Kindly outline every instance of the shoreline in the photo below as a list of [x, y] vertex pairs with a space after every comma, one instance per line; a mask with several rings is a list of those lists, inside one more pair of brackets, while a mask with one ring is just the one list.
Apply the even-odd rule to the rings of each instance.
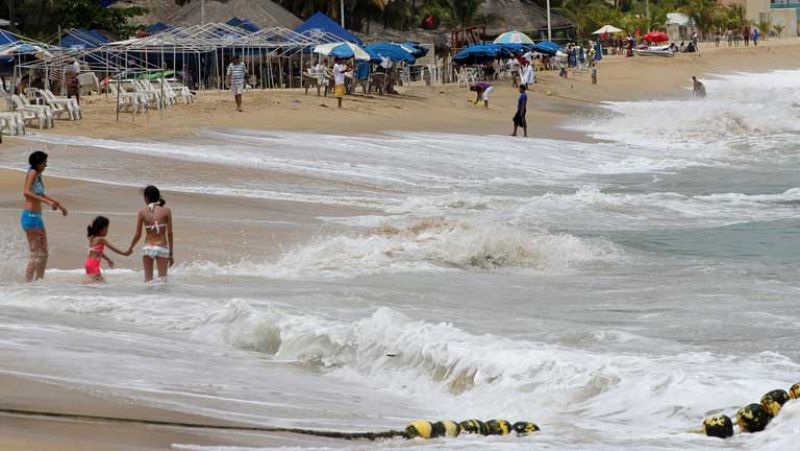
[[[468, 104], [475, 97], [463, 88], [411, 87], [404, 96], [358, 96], [345, 98], [345, 112], [337, 113], [333, 107], [336, 99], [302, 95], [300, 90], [255, 92], [245, 95], [246, 113], [234, 114], [229, 93], [204, 93], [194, 105], [182, 105], [143, 117], [125, 116], [118, 124], [113, 118], [113, 105], [96, 98], [86, 97], [86, 119], [75, 123], [59, 121], [56, 128], [42, 133], [125, 140], [132, 139], [167, 140], [185, 137], [197, 138], [197, 128], [236, 127], [248, 130], [274, 130], [345, 135], [416, 131], [421, 132], [504, 135], [510, 133], [515, 93], [509, 82], [500, 81], [489, 111]], [[588, 71], [581, 78], [561, 80], [555, 72], [537, 74], [540, 80], [530, 97], [530, 137], [594, 142], [583, 133], [562, 128], [564, 124], [578, 115], [589, 114], [606, 101], [628, 101], [688, 97], [689, 75], [696, 72], [706, 77], [736, 71], [763, 72], [800, 67], [800, 38], [767, 41], [761, 48], [702, 48], [699, 55], [679, 55], [674, 59], [610, 57], [600, 65], [600, 85], [590, 85]], [[368, 214], [370, 210], [290, 201], [258, 200], [165, 191], [169, 205], [181, 205], [180, 246], [177, 257], [183, 262], [198, 259], [223, 263], [230, 254], [273, 258], [289, 247], [337, 226], [320, 222], [317, 217]], [[165, 449], [177, 443], [212, 446], [338, 446], [346, 443], [281, 433], [274, 435], [186, 431], [174, 428], [72, 421], [0, 414], [0, 449], [107, 449], [133, 446], [137, 449]], [[51, 268], [79, 268], [85, 255], [82, 232], [93, 215], [102, 210], [115, 224], [110, 239], [115, 245], [133, 232], [132, 214], [142, 203], [138, 188], [47, 176], [48, 189], [71, 209], [69, 217], [62, 220], [48, 214], [51, 238]], [[0, 373], [0, 407], [37, 410], [76, 409], [80, 412], [130, 417], [209, 420], [204, 417], [158, 409], [117, 398], [95, 396], [80, 388], [44, 382], [33, 376]], [[0, 223], [18, 228], [22, 172], [0, 168], [0, 209], [10, 212]], [[3, 152], [43, 145], [32, 141], [9, 138]], [[228, 226], [233, 237], [268, 237], [261, 240], [217, 240], [213, 232]], [[230, 223], [245, 208], [252, 223]], [[73, 148], [57, 145], [47, 152], [67, 156]], [[205, 239], [213, 236], [211, 246]]]

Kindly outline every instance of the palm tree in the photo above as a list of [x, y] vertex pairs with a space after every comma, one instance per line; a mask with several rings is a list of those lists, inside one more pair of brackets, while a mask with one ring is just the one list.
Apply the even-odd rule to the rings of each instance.
[[597, 8], [601, 3], [602, 0], [563, 0], [560, 7], [553, 9], [564, 15], [574, 23], [579, 40], [584, 31], [584, 26], [586, 23], [586, 19], [591, 16], [593, 12], [597, 12]]
[[784, 25], [780, 24], [777, 24], [773, 25], [773, 29], [774, 29], [776, 33], [778, 38], [780, 38], [782, 34], [782, 33], [786, 28]]

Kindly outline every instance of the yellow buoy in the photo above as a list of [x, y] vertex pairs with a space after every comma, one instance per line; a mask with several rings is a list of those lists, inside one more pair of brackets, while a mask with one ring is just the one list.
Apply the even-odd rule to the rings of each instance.
[[406, 428], [406, 437], [410, 439], [418, 437], [422, 438], [427, 439], [431, 438], [433, 429], [432, 424], [428, 421], [422, 420], [418, 420], [409, 424]]

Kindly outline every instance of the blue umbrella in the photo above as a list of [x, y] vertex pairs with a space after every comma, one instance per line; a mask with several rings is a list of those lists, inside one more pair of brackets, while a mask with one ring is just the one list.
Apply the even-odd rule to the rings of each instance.
[[342, 58], [347, 59], [354, 58], [355, 54], [351, 48], [345, 44], [342, 44], [333, 48], [329, 54], [329, 56], [332, 56], [336, 58]]
[[390, 59], [394, 62], [406, 62], [412, 64], [416, 61], [415, 57], [401, 46], [396, 44], [384, 43], [377, 43], [365, 46], [365, 49], [372, 55], [377, 55], [381, 57], [386, 57]]
[[406, 42], [401, 44], [402, 47], [407, 50], [411, 49], [410, 53], [416, 58], [420, 58], [426, 56], [429, 50], [429, 49], [416, 42]]
[[534, 45], [530, 44], [515, 44], [494, 44], [500, 47], [504, 51], [516, 55], [523, 54], [534, 49]]
[[551, 41], [541, 41], [533, 46], [533, 50], [543, 54], [553, 55], [557, 53], [561, 48], [559, 45]]
[[514, 53], [500, 45], [492, 44], [477, 44], [466, 48], [457, 53], [454, 58], [454, 61], [459, 64], [477, 64], [486, 62], [500, 58], [512, 56]]

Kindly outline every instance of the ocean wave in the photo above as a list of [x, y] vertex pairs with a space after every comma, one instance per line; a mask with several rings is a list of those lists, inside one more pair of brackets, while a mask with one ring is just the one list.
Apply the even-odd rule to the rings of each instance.
[[785, 145], [796, 141], [800, 128], [797, 119], [800, 97], [798, 93], [798, 71], [776, 71], [768, 73], [720, 75], [705, 81], [709, 94], [705, 99], [655, 100], [647, 102], [608, 102], [603, 105], [608, 113], [586, 120], [578, 121], [574, 128], [588, 132], [595, 137], [639, 146], [688, 151], [693, 157], [737, 161], [752, 161], [778, 145], [784, 150], [769, 155], [774, 158], [784, 157], [795, 158], [799, 155], [793, 151], [787, 152]]
[[[771, 353], [739, 357], [721, 356], [706, 352], [660, 353], [656, 345], [651, 353], [615, 353], [609, 350], [598, 352], [488, 335], [473, 335], [447, 322], [438, 323], [415, 320], [388, 308], [379, 308], [370, 316], [350, 322], [331, 320], [321, 316], [288, 314], [278, 311], [250, 316], [246, 322], [231, 323], [228, 339], [234, 346], [271, 355], [275, 359], [300, 361], [318, 365], [337, 377], [358, 381], [379, 380], [385, 389], [435, 404], [443, 414], [463, 416], [478, 415], [500, 415], [521, 418], [530, 417], [532, 411], [543, 421], [562, 419], [578, 414], [589, 422], [635, 422], [641, 417], [658, 418], [675, 427], [688, 428], [714, 409], [732, 409], [760, 396], [767, 389], [791, 385], [800, 367], [790, 359]], [[746, 380], [737, 376], [747, 374]]]
[[190, 264], [185, 270], [230, 275], [280, 278], [353, 277], [362, 275], [409, 272], [465, 270], [518, 270], [544, 274], [565, 274], [580, 270], [583, 266], [593, 264], [614, 264], [624, 257], [623, 251], [612, 243], [602, 239], [586, 239], [567, 234], [550, 234], [543, 232], [530, 232], [494, 224], [483, 224], [448, 221], [440, 218], [425, 218], [399, 226], [386, 223], [361, 234], [320, 237], [284, 254], [275, 263], [245, 262], [224, 266], [207, 263]]

